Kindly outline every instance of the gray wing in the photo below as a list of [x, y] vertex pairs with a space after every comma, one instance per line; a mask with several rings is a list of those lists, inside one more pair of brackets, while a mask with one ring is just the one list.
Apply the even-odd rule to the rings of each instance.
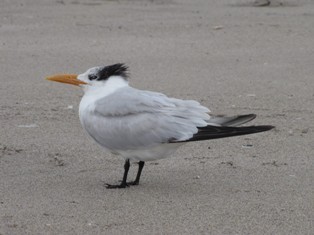
[[87, 125], [86, 129], [98, 143], [107, 148], [113, 150], [126, 150], [135, 149], [141, 147], [148, 147], [175, 140], [182, 141], [189, 139], [198, 131], [198, 127], [206, 126], [209, 119], [208, 109], [200, 105], [198, 102], [190, 100], [181, 100], [168, 97], [160, 93], [139, 90], [129, 87], [118, 89], [115, 93], [98, 100], [95, 104], [93, 112], [89, 121], [94, 123], [91, 125]]

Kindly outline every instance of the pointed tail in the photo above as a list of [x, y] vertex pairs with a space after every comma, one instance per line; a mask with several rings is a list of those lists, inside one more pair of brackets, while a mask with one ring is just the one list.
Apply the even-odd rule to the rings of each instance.
[[268, 131], [274, 128], [275, 127], [270, 125], [252, 126], [237, 127], [227, 126], [215, 126], [209, 125], [205, 127], [199, 127], [197, 133], [193, 135], [193, 137], [187, 140], [181, 142], [183, 142], [198, 141], [212, 139], [223, 138], [235, 136], [251, 134]]

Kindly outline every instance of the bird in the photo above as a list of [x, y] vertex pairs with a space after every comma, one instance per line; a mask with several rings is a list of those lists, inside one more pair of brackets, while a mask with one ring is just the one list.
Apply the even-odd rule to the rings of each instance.
[[[185, 100], [169, 97], [162, 93], [137, 89], [129, 85], [129, 79], [130, 75], [128, 67], [123, 63], [94, 67], [81, 74], [58, 74], [46, 77], [47, 80], [75, 85], [81, 87], [84, 93], [79, 105], [79, 118], [82, 126], [90, 137], [108, 152], [123, 157], [125, 161], [122, 181], [117, 184], [105, 184], [108, 189], [123, 188], [139, 184], [142, 171], [146, 161], [157, 160], [171, 156], [179, 147], [189, 142], [198, 141], [244, 135], [268, 131], [275, 127], [271, 125], [245, 126], [240, 126], [256, 118], [256, 114], [249, 114], [230, 116], [212, 115], [207, 107], [194, 100]], [[138, 162], [138, 170], [135, 180], [128, 182], [127, 178], [131, 162]]]

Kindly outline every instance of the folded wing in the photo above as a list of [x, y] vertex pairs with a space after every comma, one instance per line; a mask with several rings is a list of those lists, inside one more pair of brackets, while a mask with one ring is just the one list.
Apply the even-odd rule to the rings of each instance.
[[159, 93], [139, 90], [130, 87], [126, 87], [118, 90], [114, 93], [97, 101], [89, 119], [84, 122], [93, 122], [88, 125], [85, 124], [85, 128], [89, 133], [98, 143], [107, 148], [113, 150], [125, 150], [150, 147], [164, 143], [168, 143], [173, 140], [182, 141], [192, 138], [194, 134], [198, 132], [198, 127], [202, 127], [207, 126], [210, 118], [208, 114], [209, 110], [195, 101], [189, 100], [182, 100], [171, 98]]

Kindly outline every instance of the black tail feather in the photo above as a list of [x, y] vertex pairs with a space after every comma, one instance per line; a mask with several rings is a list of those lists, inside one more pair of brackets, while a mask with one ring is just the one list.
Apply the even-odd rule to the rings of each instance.
[[252, 126], [235, 127], [225, 126], [213, 126], [209, 125], [205, 127], [199, 127], [198, 130], [199, 130], [193, 137], [189, 139], [184, 141], [179, 141], [182, 142], [198, 141], [212, 139], [223, 138], [242, 135], [252, 134], [266, 131], [270, 130], [274, 128], [275, 127], [270, 125]]

